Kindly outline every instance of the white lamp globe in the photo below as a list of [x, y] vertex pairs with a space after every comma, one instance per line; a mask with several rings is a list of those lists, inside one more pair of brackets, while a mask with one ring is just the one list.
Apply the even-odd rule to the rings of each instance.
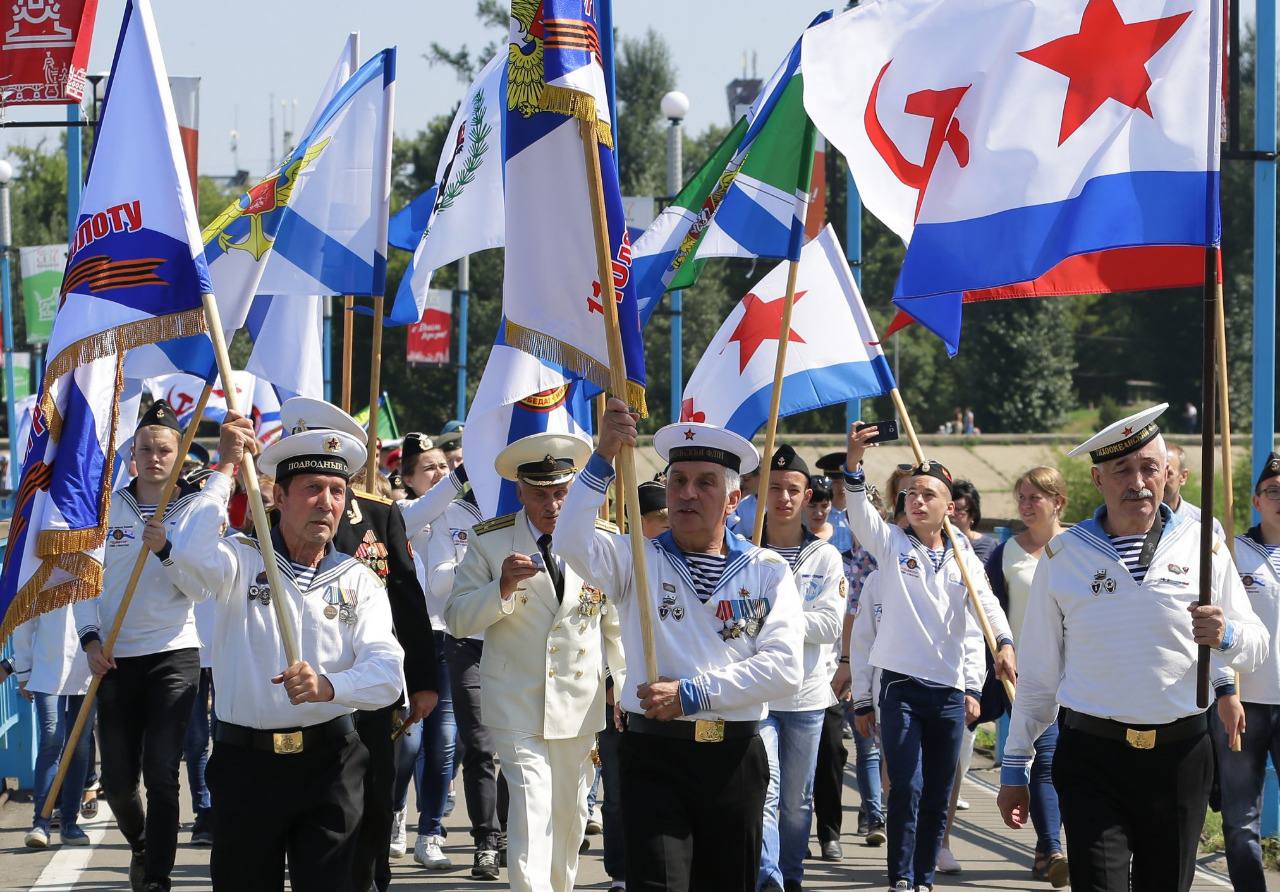
[[681, 121], [686, 115], [690, 106], [689, 98], [681, 91], [670, 91], [663, 96], [660, 103], [661, 114], [670, 121]]
[[6, 185], [12, 180], [13, 174], [13, 168], [10, 162], [0, 158], [0, 185]]

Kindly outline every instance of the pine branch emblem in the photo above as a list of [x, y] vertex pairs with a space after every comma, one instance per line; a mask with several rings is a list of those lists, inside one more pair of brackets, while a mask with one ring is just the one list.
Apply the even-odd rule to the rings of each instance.
[[[435, 222], [439, 214], [452, 206], [474, 180], [484, 161], [489, 148], [488, 139], [492, 132], [492, 126], [485, 120], [487, 109], [484, 90], [478, 90], [472, 100], [472, 110], [463, 133], [459, 134], [459, 144], [449, 165], [431, 217], [427, 232]], [[449, 176], [457, 165], [456, 176]]]

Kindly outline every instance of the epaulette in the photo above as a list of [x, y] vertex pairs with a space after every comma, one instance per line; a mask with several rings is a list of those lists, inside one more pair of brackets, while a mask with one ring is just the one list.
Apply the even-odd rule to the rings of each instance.
[[259, 545], [258, 541], [255, 537], [242, 533], [236, 533], [228, 537], [241, 544], [247, 545], [255, 549], [259, 549]]
[[353, 487], [351, 491], [352, 495], [370, 501], [386, 505], [392, 504], [392, 500], [377, 494]]
[[612, 533], [619, 533], [620, 531], [619, 527], [615, 524], [602, 518], [597, 517], [594, 522], [597, 529]]
[[1218, 554], [1223, 544], [1223, 540], [1215, 537], [1213, 541], [1212, 552], [1214, 554]]
[[1053, 558], [1062, 551], [1062, 547], [1059, 543], [1059, 536], [1054, 536], [1044, 547], [1044, 551], [1047, 558], [1051, 559]]
[[477, 535], [481, 535], [498, 530], [508, 528], [514, 525], [516, 517], [516, 513], [512, 513], [495, 517], [481, 522], [473, 527], [473, 533]]

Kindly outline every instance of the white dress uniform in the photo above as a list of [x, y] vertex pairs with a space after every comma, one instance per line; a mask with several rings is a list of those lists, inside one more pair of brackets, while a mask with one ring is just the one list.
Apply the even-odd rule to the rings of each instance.
[[79, 643], [71, 608], [65, 607], [39, 616], [17, 627], [12, 636], [13, 657], [12, 662], [17, 683], [25, 683], [27, 691], [59, 696], [77, 696], [86, 694], [91, 677], [86, 656]]
[[[403, 652], [394, 635], [389, 604], [381, 580], [358, 560], [329, 548], [315, 568], [297, 568], [289, 559], [279, 527], [272, 534], [284, 592], [272, 591], [256, 539], [242, 535], [220, 538], [231, 480], [220, 473], [212, 478], [171, 539], [171, 557], [180, 569], [201, 580], [217, 601], [212, 659], [219, 720], [207, 773], [215, 815], [211, 870], [215, 890], [280, 888], [287, 853], [291, 886], [298, 891], [349, 889], [368, 755], [355, 730], [353, 711], [381, 709], [397, 701], [402, 687]], [[349, 474], [348, 468], [361, 462], [365, 446], [347, 433], [315, 429], [280, 440], [263, 453], [261, 467], [281, 480], [295, 473]], [[302, 659], [331, 683], [333, 699], [291, 705], [283, 685], [271, 682], [287, 665], [272, 599], [282, 599]]]
[[[1198, 601], [1201, 528], [1161, 505], [1131, 572], [1105, 529], [1106, 507], [1050, 540], [1037, 567], [1022, 631], [1018, 685], [1002, 767], [1002, 785], [1027, 786], [1036, 739], [1056, 720], [1062, 728], [1054, 760], [1054, 776], [1066, 831], [1072, 888], [1077, 891], [1184, 890], [1190, 887], [1212, 775], [1212, 756], [1204, 710], [1196, 705], [1197, 653], [1188, 609]], [[1222, 608], [1228, 625], [1217, 659], [1241, 671], [1251, 671], [1267, 653], [1268, 634], [1252, 609], [1225, 544], [1217, 541], [1211, 554], [1212, 603]], [[1070, 453], [1089, 452], [1095, 464], [1122, 459], [1160, 435], [1154, 420], [1166, 406], [1158, 406], [1117, 422]]]
[[[803, 619], [799, 595], [789, 566], [777, 554], [726, 531], [723, 572], [706, 601], [701, 600], [689, 562], [670, 531], [644, 545], [649, 591], [637, 592], [629, 537], [597, 529], [595, 519], [614, 471], [595, 453], [567, 497], [556, 529], [555, 546], [568, 565], [591, 583], [616, 594], [630, 681], [615, 688], [629, 726], [620, 743], [628, 880], [639, 885], [690, 882], [698, 888], [755, 889], [759, 869], [763, 806], [769, 765], [757, 729], [770, 703], [796, 695], [803, 677]], [[759, 461], [750, 442], [709, 424], [668, 425], [655, 438], [655, 450], [674, 465], [682, 461], [710, 461], [749, 472]], [[638, 598], [650, 601], [657, 668], [661, 676], [679, 680], [683, 715], [669, 722], [645, 719], [636, 688], [645, 675]]]
[[[482, 721], [491, 732], [510, 794], [507, 829], [509, 883], [515, 892], [567, 892], [573, 888], [587, 815], [586, 799], [593, 771], [589, 757], [605, 713], [605, 662], [618, 673], [623, 665], [616, 608], [608, 589], [589, 584], [570, 568], [561, 566], [563, 599], [558, 599], [551, 573], [543, 571], [524, 581], [508, 600], [500, 595], [501, 566], [510, 554], [539, 555], [538, 534], [523, 510], [475, 525], [444, 613], [448, 629], [458, 638], [485, 632], [485, 643], [480, 664]], [[507, 447], [497, 460], [501, 469], [508, 454], [533, 460], [533, 465], [518, 461], [521, 479], [529, 482], [531, 472], [562, 485], [590, 448], [579, 438], [543, 434], [525, 438]], [[538, 467], [544, 454], [562, 460]]]

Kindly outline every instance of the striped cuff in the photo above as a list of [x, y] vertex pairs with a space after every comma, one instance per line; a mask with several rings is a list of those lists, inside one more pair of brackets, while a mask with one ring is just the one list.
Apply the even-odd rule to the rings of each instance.
[[615, 475], [613, 467], [597, 453], [593, 452], [585, 467], [578, 473], [578, 481], [599, 493], [603, 494]]
[[1002, 786], [1029, 786], [1030, 773], [1033, 756], [1012, 755], [1006, 750], [1003, 756], [1000, 777]]
[[100, 632], [99, 628], [95, 626], [90, 626], [78, 632], [80, 644], [82, 650], [87, 649], [87, 646], [94, 641], [101, 641]]
[[164, 565], [168, 566], [172, 563], [171, 559], [172, 545], [170, 541], [166, 540], [165, 544], [160, 550], [155, 553]]
[[699, 712], [711, 710], [710, 698], [706, 686], [705, 679], [698, 678], [696, 679], [681, 679], [679, 686], [679, 693], [682, 709], [682, 713], [686, 716], [691, 716]]
[[847, 469], [844, 473], [844, 479], [846, 491], [852, 493], [865, 491], [865, 474], [860, 466], [857, 470], [851, 473]]
[[860, 698], [853, 703], [854, 715], [861, 716], [874, 712], [873, 701], [869, 698]]
[[1229, 681], [1225, 681], [1220, 684], [1215, 684], [1215, 696], [1218, 698], [1225, 696], [1229, 696], [1237, 694], [1237, 689], [1235, 684]]
[[1221, 651], [1227, 651], [1234, 645], [1236, 636], [1234, 624], [1228, 622], [1224, 633], [1222, 642], [1218, 649]]

